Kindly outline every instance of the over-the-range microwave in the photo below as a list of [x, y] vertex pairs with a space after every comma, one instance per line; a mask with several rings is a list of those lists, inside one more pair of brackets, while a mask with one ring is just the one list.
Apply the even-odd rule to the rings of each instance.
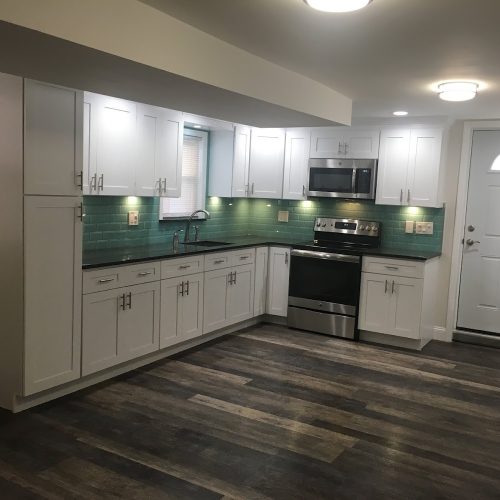
[[377, 167], [377, 160], [371, 159], [309, 159], [309, 167], [308, 196], [317, 197], [324, 197], [362, 199], [374, 200], [375, 198]]

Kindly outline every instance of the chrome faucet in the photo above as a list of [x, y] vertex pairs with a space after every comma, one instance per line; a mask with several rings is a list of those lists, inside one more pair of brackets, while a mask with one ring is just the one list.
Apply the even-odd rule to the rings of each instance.
[[190, 227], [192, 220], [195, 215], [199, 213], [203, 213], [205, 214], [207, 219], [210, 219], [210, 213], [204, 209], [200, 209], [195, 211], [189, 216], [186, 226], [185, 232], [184, 243], [188, 243], [190, 240]]

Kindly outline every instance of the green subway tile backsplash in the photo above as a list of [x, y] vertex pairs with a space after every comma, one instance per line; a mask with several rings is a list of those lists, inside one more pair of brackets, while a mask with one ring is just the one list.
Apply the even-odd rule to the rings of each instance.
[[[357, 218], [379, 221], [383, 223], [382, 242], [383, 246], [440, 251], [442, 245], [444, 218], [444, 209], [382, 206], [366, 201], [358, 202], [330, 199], [299, 201], [246, 199], [207, 198], [207, 209], [211, 214], [211, 220], [197, 222], [201, 227], [201, 239], [220, 239], [225, 237], [250, 234], [267, 237], [275, 235], [285, 236], [304, 241], [312, 239], [314, 218], [318, 216]], [[185, 221], [158, 221], [159, 198], [98, 197], [88, 196], [84, 198], [86, 216], [84, 220], [84, 249], [89, 250], [121, 246], [125, 247], [170, 242], [174, 231], [178, 229], [184, 229]], [[434, 222], [434, 235], [405, 234], [405, 220]], [[129, 210], [139, 210], [139, 226], [129, 227], [127, 223], [127, 214]], [[277, 222], [279, 210], [289, 210], [289, 223]]]

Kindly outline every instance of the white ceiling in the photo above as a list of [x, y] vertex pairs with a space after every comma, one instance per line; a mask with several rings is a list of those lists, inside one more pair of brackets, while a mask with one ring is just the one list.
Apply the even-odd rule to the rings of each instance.
[[[321, 82], [354, 99], [354, 117], [388, 117], [395, 109], [406, 109], [414, 116], [449, 116], [455, 118], [500, 118], [500, 0], [374, 0], [366, 9], [350, 14], [329, 14], [313, 11], [300, 0], [141, 0], [168, 14], [256, 55]], [[475, 100], [467, 103], [449, 103], [441, 101], [430, 89], [434, 82], [455, 78], [480, 80], [485, 86]]]

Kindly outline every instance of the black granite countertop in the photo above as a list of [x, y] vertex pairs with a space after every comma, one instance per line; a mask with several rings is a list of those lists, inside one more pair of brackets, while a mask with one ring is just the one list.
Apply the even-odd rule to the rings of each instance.
[[[131, 247], [127, 248], [123, 247], [98, 250], [92, 250], [84, 252], [83, 259], [83, 269], [91, 269], [124, 264], [186, 256], [200, 253], [217, 252], [261, 245], [288, 246], [302, 247], [311, 243], [277, 235], [272, 237], [246, 236], [229, 237], [219, 239], [228, 244], [210, 247], [179, 244], [179, 248], [175, 252], [170, 243]], [[365, 250], [358, 252], [348, 252], [356, 254], [426, 261], [440, 256], [441, 252], [395, 248], [381, 247], [374, 249]]]

